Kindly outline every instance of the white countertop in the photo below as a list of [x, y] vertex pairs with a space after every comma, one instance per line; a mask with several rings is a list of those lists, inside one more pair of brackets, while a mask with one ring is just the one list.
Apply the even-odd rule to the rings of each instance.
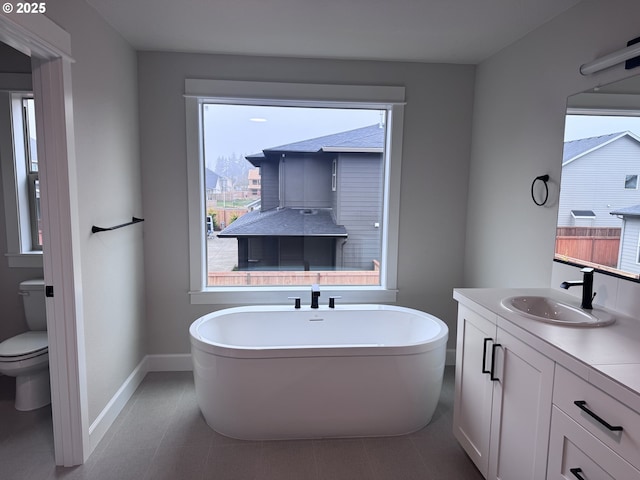
[[616, 316], [615, 324], [603, 327], [581, 327], [557, 325], [531, 319], [508, 310], [500, 304], [504, 298], [520, 295], [534, 295], [548, 297], [578, 307], [581, 302], [575, 297], [554, 289], [535, 289], [531, 288], [515, 289], [471, 288], [473, 289], [455, 289], [453, 296], [459, 303], [477, 311], [496, 323], [499, 327], [520, 338], [537, 350], [594, 385], [620, 400], [640, 413], [640, 320], [603, 308]]

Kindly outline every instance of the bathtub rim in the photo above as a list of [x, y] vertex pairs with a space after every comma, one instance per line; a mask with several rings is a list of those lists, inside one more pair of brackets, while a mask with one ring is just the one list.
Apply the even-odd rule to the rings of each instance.
[[[433, 315], [423, 311], [407, 307], [379, 304], [344, 304], [330, 310], [327, 306], [321, 306], [317, 309], [312, 309], [307, 305], [298, 310], [289, 305], [257, 305], [227, 308], [208, 313], [200, 317], [190, 324], [189, 331], [191, 347], [209, 354], [234, 358], [292, 358], [330, 356], [334, 357], [347, 356], [363, 356], [412, 355], [424, 353], [441, 348], [445, 352], [448, 339], [449, 329], [445, 322]], [[272, 312], [287, 311], [312, 313], [338, 311], [365, 311], [398, 311], [411, 314], [432, 321], [440, 327], [438, 334], [422, 342], [393, 345], [348, 344], [314, 345], [261, 346], [257, 347], [224, 344], [202, 337], [198, 332], [199, 325], [214, 318], [234, 313], [255, 312]]]

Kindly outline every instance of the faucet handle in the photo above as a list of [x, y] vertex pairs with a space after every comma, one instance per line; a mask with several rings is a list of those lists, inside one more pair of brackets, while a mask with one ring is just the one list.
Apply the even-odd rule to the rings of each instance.
[[293, 299], [295, 301], [294, 308], [296, 309], [300, 309], [301, 307], [301, 299], [300, 297], [290, 296], [289, 299]]
[[338, 299], [342, 298], [342, 296], [333, 296], [329, 297], [329, 308], [335, 308], [335, 300]]
[[580, 270], [583, 273], [593, 273], [595, 269], [591, 267], [585, 267]]

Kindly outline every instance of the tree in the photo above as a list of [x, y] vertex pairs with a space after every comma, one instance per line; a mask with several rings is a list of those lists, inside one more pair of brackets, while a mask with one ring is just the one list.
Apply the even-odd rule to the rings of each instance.
[[238, 156], [235, 152], [230, 156], [219, 156], [216, 161], [214, 171], [227, 179], [227, 190], [233, 190], [238, 186], [243, 185], [247, 185], [248, 181], [248, 170], [253, 167], [242, 155]]

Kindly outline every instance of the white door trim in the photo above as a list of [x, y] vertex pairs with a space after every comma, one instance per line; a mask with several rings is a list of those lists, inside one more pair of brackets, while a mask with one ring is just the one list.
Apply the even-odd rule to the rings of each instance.
[[55, 295], [47, 300], [47, 314], [52, 401], [53, 425], [56, 464], [70, 466], [83, 463], [90, 453], [83, 325], [80, 281], [79, 226], [72, 104], [70, 35], [43, 15], [0, 15], [0, 40], [32, 57], [32, 73], [38, 135], [39, 174], [44, 242], [43, 259], [45, 283], [53, 287]]

